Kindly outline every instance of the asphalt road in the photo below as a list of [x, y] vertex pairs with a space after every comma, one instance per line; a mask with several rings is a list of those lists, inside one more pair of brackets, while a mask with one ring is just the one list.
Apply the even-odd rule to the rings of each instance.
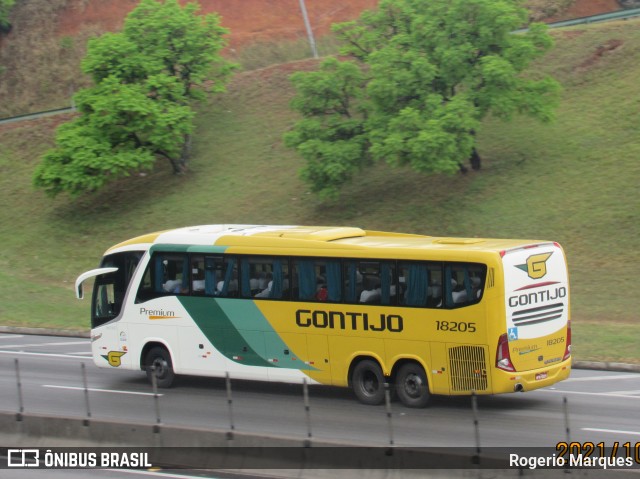
[[[560, 440], [603, 442], [607, 445], [640, 442], [640, 374], [600, 371], [574, 370], [570, 379], [546, 389], [518, 394], [479, 397], [477, 436], [470, 397], [436, 397], [429, 409], [407, 409], [398, 402], [392, 403], [391, 429], [384, 406], [375, 407], [359, 404], [348, 389], [310, 387], [310, 419], [312, 440], [345, 441], [361, 445], [384, 446], [392, 439], [396, 446], [476, 446], [476, 436], [482, 446], [554, 446]], [[92, 418], [128, 420], [156, 424], [157, 418], [152, 391], [143, 372], [99, 369], [92, 363], [88, 339], [8, 334], [0, 334], [0, 410], [12, 412], [20, 410], [15, 363], [18, 359], [24, 414], [35, 413], [81, 417], [87, 416], [81, 364], [85, 364], [89, 393], [89, 407]], [[224, 380], [205, 378], [182, 378], [175, 388], [160, 391], [159, 403], [160, 419], [163, 424], [229, 429], [232, 420], [236, 431], [277, 435], [307, 439], [308, 426], [303, 400], [302, 386], [233, 381], [233, 413], [230, 417]], [[565, 417], [568, 417], [569, 435], [567, 437]], [[565, 397], [568, 416], [565, 416]]]

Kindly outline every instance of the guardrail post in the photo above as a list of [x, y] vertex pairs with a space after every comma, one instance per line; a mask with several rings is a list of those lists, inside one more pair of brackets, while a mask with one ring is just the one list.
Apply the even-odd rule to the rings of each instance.
[[306, 416], [307, 428], [307, 438], [304, 442], [304, 447], [311, 447], [312, 431], [311, 425], [310, 404], [308, 390], [308, 386], [307, 379], [303, 377], [303, 393], [305, 412]]
[[473, 455], [472, 462], [474, 464], [480, 464], [480, 459], [481, 449], [480, 444], [479, 423], [478, 416], [477, 395], [475, 390], [472, 390], [471, 401], [472, 405], [472, 409], [474, 421], [475, 438], [476, 446], [476, 453], [474, 457]]
[[231, 383], [230, 376], [228, 372], [226, 372], [226, 387], [228, 407], [229, 412], [230, 428], [226, 435], [227, 440], [229, 441], [233, 440], [234, 436], [234, 429], [235, 429], [233, 417], [233, 405]]
[[18, 403], [18, 412], [16, 416], [16, 421], [22, 421], [23, 419], [24, 406], [23, 402], [22, 387], [20, 376], [19, 366], [19, 362], [17, 358], [14, 359], [16, 378], [17, 383]]
[[385, 390], [385, 401], [387, 421], [388, 425], [389, 441], [389, 445], [392, 446], [394, 445], [393, 427], [392, 420], [391, 402], [390, 387], [389, 383], [385, 382], [384, 386]]
[[564, 396], [563, 399], [563, 410], [565, 426], [565, 431], [567, 444], [571, 444], [570, 435], [570, 427], [569, 420], [568, 405], [568, 401], [566, 396]]
[[160, 432], [161, 418], [160, 416], [159, 399], [157, 382], [157, 378], [155, 372], [155, 366], [151, 366], [151, 372], [152, 386], [156, 416], [156, 424], [154, 425], [153, 432], [158, 433]]
[[81, 363], [82, 379], [83, 379], [84, 393], [87, 416], [83, 423], [84, 426], [89, 426], [91, 415], [89, 399], [86, 371], [85, 363]]
[[[569, 416], [568, 405], [568, 401], [566, 396], [563, 396], [563, 410], [565, 427], [566, 441], [567, 445], [571, 446], [570, 431]], [[564, 472], [568, 474], [572, 473], [571, 472], [570, 467], [570, 461], [567, 459], [565, 463], [565, 467]], [[571, 453], [571, 449], [569, 449], [568, 454], [570, 457]]]

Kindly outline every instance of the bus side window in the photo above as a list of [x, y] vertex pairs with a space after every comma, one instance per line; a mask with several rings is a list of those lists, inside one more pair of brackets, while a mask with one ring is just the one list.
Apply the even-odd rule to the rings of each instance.
[[429, 281], [428, 294], [427, 307], [436, 308], [441, 308], [443, 305], [443, 269], [441, 263], [433, 263], [429, 265]]
[[271, 299], [287, 299], [289, 296], [289, 283], [288, 258], [284, 257], [245, 256], [240, 260], [240, 289], [241, 297], [246, 298]]
[[395, 263], [390, 261], [346, 261], [344, 268], [344, 280], [345, 298], [347, 302], [358, 303], [390, 305], [396, 303], [397, 299], [397, 281], [395, 269]]
[[344, 291], [345, 301], [349, 303], [358, 303], [363, 289], [363, 277], [358, 268], [358, 261], [345, 261], [343, 269], [344, 287]]
[[292, 270], [291, 279], [293, 283], [292, 292], [291, 296], [293, 300], [306, 301], [318, 301], [337, 302], [341, 301], [342, 292], [341, 266], [339, 260], [299, 258], [294, 260]]
[[400, 284], [403, 290], [403, 294], [401, 298], [401, 304], [408, 306], [418, 306], [425, 307], [427, 304], [428, 296], [429, 274], [426, 263], [413, 262], [409, 263], [400, 263]]
[[215, 276], [216, 284], [214, 294], [220, 297], [238, 297], [238, 274], [237, 270], [238, 260], [236, 257], [229, 257], [227, 256], [223, 258], [210, 258], [209, 261], [214, 263], [217, 274], [208, 273], [212, 276]]
[[150, 260], [138, 290], [136, 298], [136, 303], [144, 302], [159, 297], [174, 294], [188, 294], [190, 290], [190, 281], [189, 260], [187, 254], [163, 253], [155, 253]]
[[469, 263], [448, 263], [445, 268], [445, 303], [448, 308], [452, 308], [470, 305], [479, 302], [482, 296], [487, 269], [485, 265]]
[[414, 262], [408, 262], [404, 263], [400, 263], [400, 301], [402, 305], [421, 307], [437, 308], [442, 306], [442, 268], [440, 263]]
[[[216, 263], [216, 258], [210, 257], [205, 257], [204, 260], [204, 294], [208, 296], [214, 296], [216, 288], [217, 282], [217, 277], [219, 273]], [[195, 286], [194, 291], [195, 293]]]
[[191, 257], [191, 288], [192, 294], [197, 295], [201, 295], [205, 294], [205, 288], [206, 284], [205, 275], [205, 261], [203, 256], [195, 255]]
[[[157, 257], [155, 263], [155, 288], [156, 292], [161, 292], [175, 294], [182, 294], [189, 293], [190, 288], [189, 281], [189, 264], [187, 255], [181, 254], [168, 254]], [[160, 262], [160, 257], [163, 260]]]

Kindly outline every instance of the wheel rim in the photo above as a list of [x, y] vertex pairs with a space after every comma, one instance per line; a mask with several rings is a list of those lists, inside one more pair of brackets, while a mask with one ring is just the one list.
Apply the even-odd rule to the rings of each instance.
[[415, 374], [408, 374], [405, 379], [404, 384], [404, 390], [407, 395], [412, 398], [418, 398], [422, 396], [422, 392], [424, 387], [424, 383], [422, 379], [419, 375]]
[[167, 361], [162, 358], [158, 357], [153, 360], [152, 364], [152, 368], [154, 368], [155, 374], [158, 379], [162, 379], [167, 373], [168, 369], [168, 365]]
[[362, 381], [362, 388], [365, 393], [369, 396], [375, 395], [378, 391], [380, 386], [377, 376], [371, 371], [368, 371], [363, 374]]

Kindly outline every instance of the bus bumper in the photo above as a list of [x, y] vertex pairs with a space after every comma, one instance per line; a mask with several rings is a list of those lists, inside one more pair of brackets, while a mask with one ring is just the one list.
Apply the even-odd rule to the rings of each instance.
[[569, 359], [551, 366], [525, 371], [508, 372], [506, 371], [494, 371], [493, 386], [493, 394], [515, 392], [523, 392], [542, 388], [550, 386], [569, 377], [571, 370], [571, 357]]

